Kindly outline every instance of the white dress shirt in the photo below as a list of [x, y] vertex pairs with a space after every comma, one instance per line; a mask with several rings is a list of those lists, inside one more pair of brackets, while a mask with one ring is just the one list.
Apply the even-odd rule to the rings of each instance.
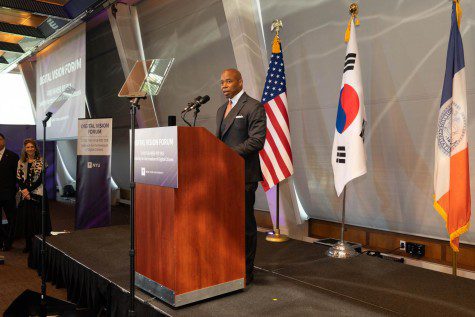
[[229, 99], [230, 100], [232, 104], [232, 108], [231, 109], [235, 106], [242, 95], [243, 95], [244, 91], [245, 90], [241, 90], [240, 92], [236, 94], [233, 98]]

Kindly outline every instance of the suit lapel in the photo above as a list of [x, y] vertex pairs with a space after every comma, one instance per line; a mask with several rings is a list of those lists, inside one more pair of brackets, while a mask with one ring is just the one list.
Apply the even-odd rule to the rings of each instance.
[[221, 139], [222, 134], [221, 133], [221, 128], [222, 122], [224, 119], [224, 115], [227, 104], [226, 102], [225, 104], [221, 106], [218, 110], [217, 115], [217, 131], [216, 135]]
[[222, 136], [224, 136], [234, 122], [235, 118], [240, 112], [244, 105], [247, 100], [247, 96], [244, 92], [241, 97], [238, 101], [238, 102], [229, 113], [227, 119], [225, 119], [225, 128], [223, 134], [222, 132]]

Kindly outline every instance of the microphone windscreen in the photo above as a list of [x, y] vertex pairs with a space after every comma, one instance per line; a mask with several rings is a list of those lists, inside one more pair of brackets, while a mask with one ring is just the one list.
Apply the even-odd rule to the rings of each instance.
[[210, 99], [211, 98], [207, 95], [206, 95], [202, 97], [200, 101], [201, 104], [203, 104], [209, 101]]

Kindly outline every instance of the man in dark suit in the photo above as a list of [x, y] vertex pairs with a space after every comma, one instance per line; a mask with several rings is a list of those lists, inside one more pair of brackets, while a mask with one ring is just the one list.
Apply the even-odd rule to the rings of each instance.
[[246, 284], [252, 283], [253, 277], [253, 271], [257, 240], [257, 226], [254, 214], [255, 192], [258, 186], [258, 182], [262, 180], [262, 176], [259, 157], [259, 151], [263, 148], [266, 134], [266, 115], [264, 107], [256, 100], [248, 96], [243, 90], [243, 82], [242, 77], [239, 71], [235, 69], [228, 69], [223, 71], [221, 78], [221, 89], [228, 101], [218, 109], [216, 117], [217, 121], [217, 125], [216, 136], [245, 159], [245, 231], [246, 275]]
[[14, 237], [15, 222], [16, 214], [16, 203], [15, 199], [16, 191], [16, 172], [19, 159], [18, 155], [7, 149], [4, 135], [0, 133], [0, 209], [0, 216], [2, 208], [8, 220], [8, 226], [2, 226], [3, 230], [0, 234], [0, 246], [3, 251], [8, 251], [11, 247]]

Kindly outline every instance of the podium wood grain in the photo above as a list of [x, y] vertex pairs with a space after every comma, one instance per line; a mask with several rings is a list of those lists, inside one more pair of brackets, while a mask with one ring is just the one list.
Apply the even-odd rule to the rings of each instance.
[[204, 128], [196, 128], [178, 127], [178, 189], [142, 184], [137, 184], [135, 206], [136, 271], [145, 276], [174, 291], [177, 295], [231, 281], [245, 277], [244, 232], [244, 160]]

